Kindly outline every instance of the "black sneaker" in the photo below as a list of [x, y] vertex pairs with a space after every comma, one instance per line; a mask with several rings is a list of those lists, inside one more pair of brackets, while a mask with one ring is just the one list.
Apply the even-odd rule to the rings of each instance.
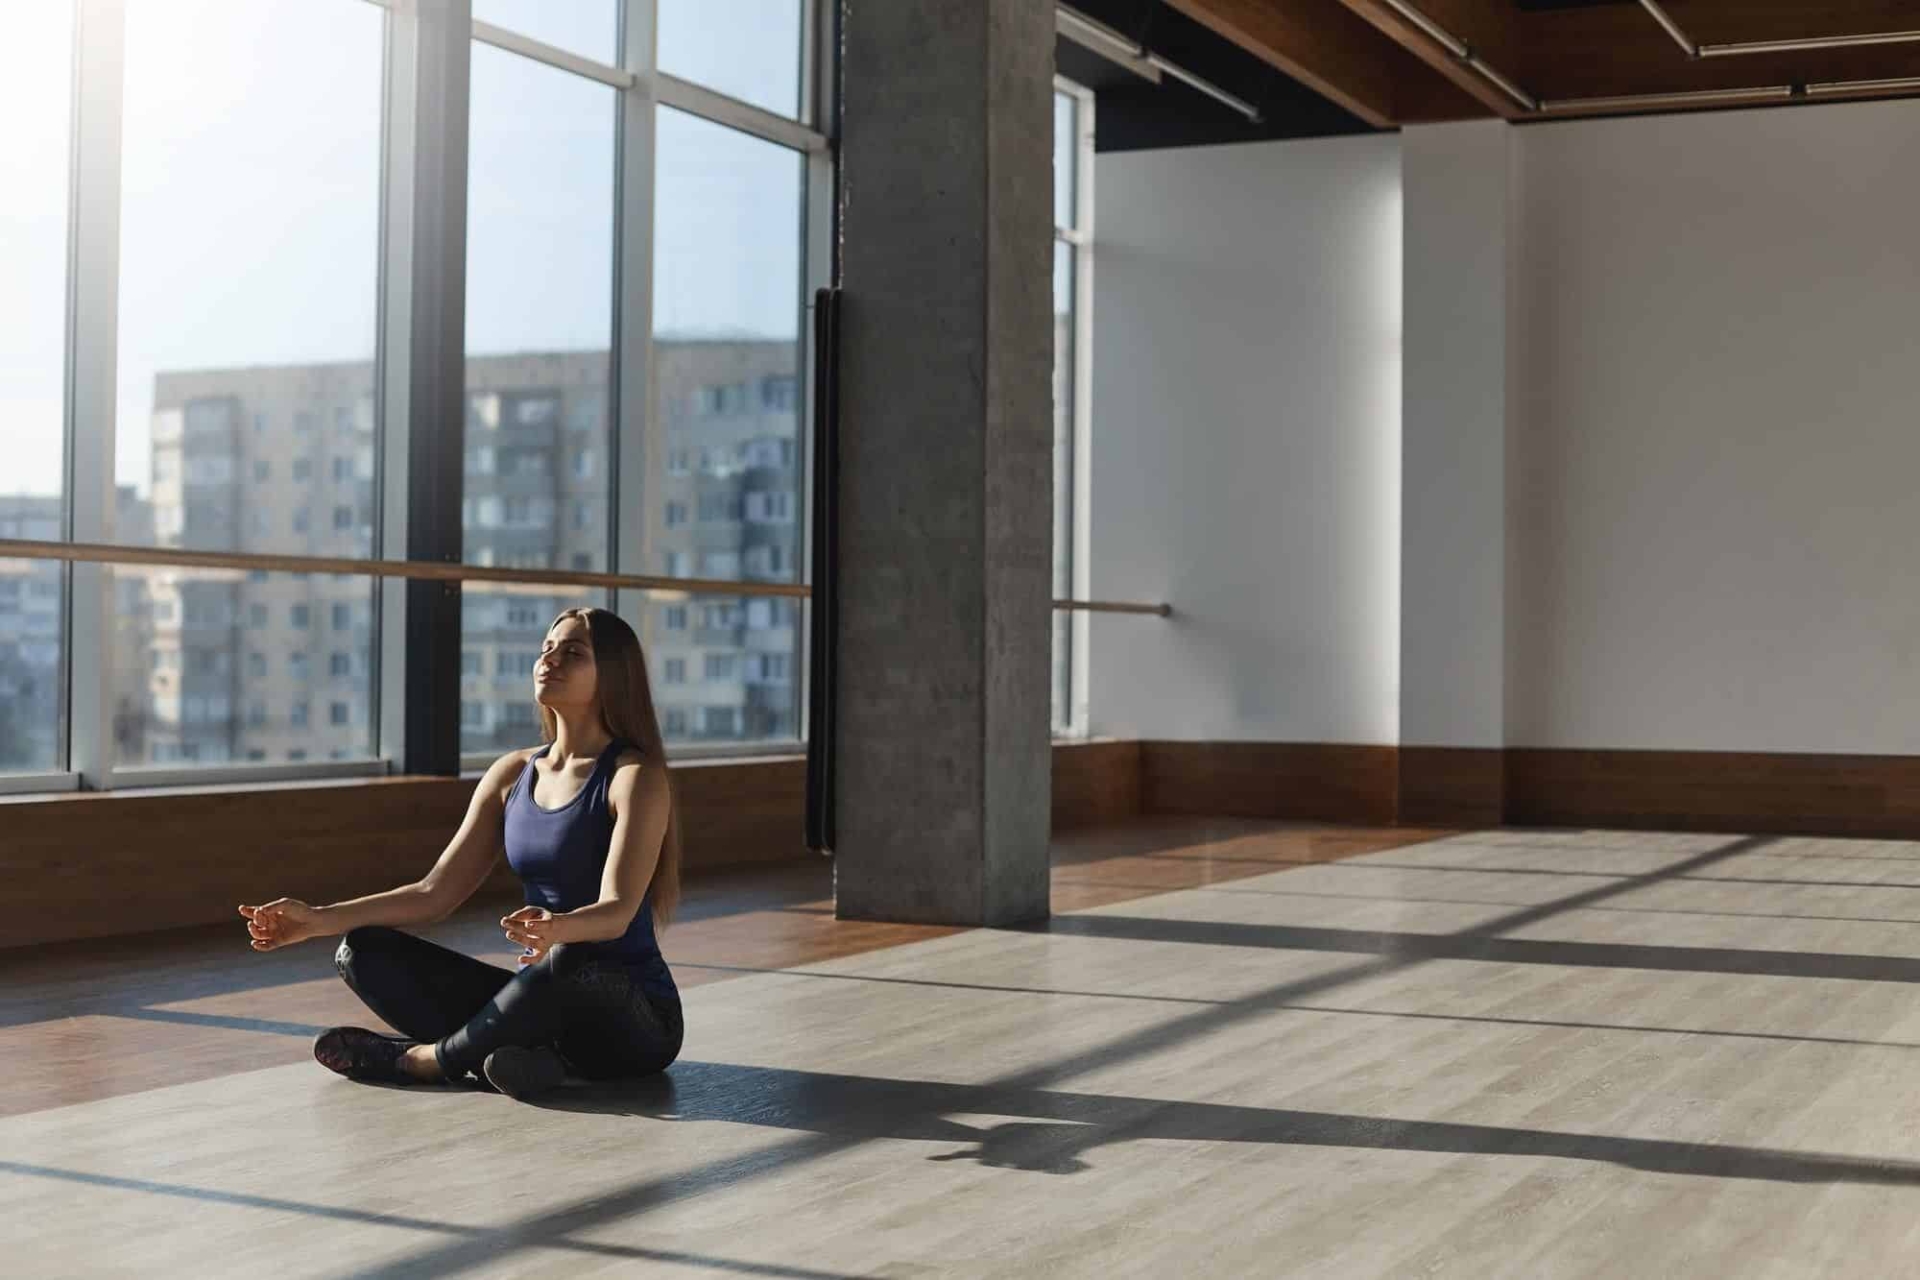
[[550, 1090], [564, 1082], [567, 1072], [565, 1062], [554, 1049], [544, 1046], [531, 1048], [509, 1045], [495, 1050], [485, 1058], [482, 1069], [484, 1076], [498, 1091], [521, 1100]]
[[400, 1060], [405, 1051], [416, 1042], [404, 1038], [389, 1036], [359, 1027], [334, 1027], [320, 1034], [312, 1044], [315, 1059], [328, 1069], [354, 1080], [410, 1084], [419, 1082], [402, 1068]]

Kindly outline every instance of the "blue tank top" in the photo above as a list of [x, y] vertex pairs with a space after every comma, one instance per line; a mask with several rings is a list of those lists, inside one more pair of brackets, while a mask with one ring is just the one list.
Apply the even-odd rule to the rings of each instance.
[[[550, 746], [543, 746], [530, 758], [505, 802], [504, 849], [511, 868], [524, 884], [526, 904], [560, 912], [575, 910], [598, 901], [614, 823], [607, 798], [616, 762], [625, 744], [615, 740], [599, 757], [589, 778], [572, 800], [557, 809], [542, 809], [533, 799], [534, 761], [549, 754]], [[633, 973], [643, 991], [655, 997], [678, 1000], [677, 988], [657, 943], [653, 915], [653, 891], [650, 885], [627, 931], [617, 939], [578, 944], [596, 956], [621, 963]]]

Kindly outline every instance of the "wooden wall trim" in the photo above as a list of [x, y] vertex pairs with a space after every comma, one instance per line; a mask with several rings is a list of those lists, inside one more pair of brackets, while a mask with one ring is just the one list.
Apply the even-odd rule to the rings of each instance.
[[1505, 751], [1505, 821], [1515, 825], [1607, 827], [1611, 828], [1920, 839], [1920, 757], [1817, 754], [1537, 749], [1513, 749]]
[[[1055, 830], [1124, 822], [1148, 814], [1213, 815], [1340, 823], [1468, 828], [1518, 825], [1920, 839], [1920, 757], [1648, 751], [1508, 750], [1255, 742], [1092, 741], [1058, 743], [1054, 748], [1053, 813]], [[475, 783], [469, 779], [401, 777], [320, 784], [166, 792], [55, 795], [1, 804], [0, 877], [16, 910], [0, 948], [228, 921], [235, 903], [286, 895], [327, 902], [377, 891], [424, 873], [457, 827]], [[690, 872], [813, 857], [803, 845], [804, 757], [691, 762], [675, 767]], [[502, 863], [485, 890], [512, 894], [518, 884]]]
[[1401, 746], [1398, 755], [1398, 820], [1405, 824], [1457, 827], [1501, 826], [1505, 814], [1504, 753], [1501, 749]]
[[1397, 748], [1390, 746], [1253, 742], [1203, 742], [1143, 741], [1143, 810], [1152, 813], [1231, 816], [1386, 825], [1394, 822], [1397, 809]]

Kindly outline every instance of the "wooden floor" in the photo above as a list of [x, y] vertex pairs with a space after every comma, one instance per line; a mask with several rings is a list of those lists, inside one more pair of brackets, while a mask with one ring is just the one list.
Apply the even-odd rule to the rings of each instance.
[[[640, 1086], [570, 1087], [533, 1106], [466, 1089], [356, 1086], [313, 1065], [306, 1044], [322, 1025], [371, 1019], [333, 975], [325, 942], [255, 956], [234, 929], [42, 949], [0, 960], [0, 1246], [18, 1274], [533, 1275], [747, 1275], [1886, 1276], [1908, 1274], [1920, 1249], [1920, 1000], [1920, 844], [1607, 832], [1436, 833], [1186, 820], [1078, 835], [1055, 848], [1055, 919], [1033, 929], [956, 931], [834, 922], [825, 863], [695, 885], [665, 948], [688, 990], [688, 1046], [669, 1076]], [[435, 934], [503, 961], [491, 904]]]

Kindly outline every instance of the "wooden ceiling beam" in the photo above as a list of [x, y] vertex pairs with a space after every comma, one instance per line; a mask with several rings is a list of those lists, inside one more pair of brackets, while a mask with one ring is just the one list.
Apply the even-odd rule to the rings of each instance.
[[[1341, 0], [1346, 8], [1366, 21], [1496, 115], [1513, 120], [1530, 114], [1505, 92], [1403, 16], [1385, 0]], [[1517, 78], [1519, 36], [1513, 8], [1500, 0], [1410, 0], [1417, 10], [1510, 80]], [[1538, 97], [1538, 91], [1522, 82], [1520, 88]]]
[[1408, 119], [1410, 109], [1418, 119], [1455, 119], [1487, 114], [1485, 110], [1435, 75], [1426, 63], [1382, 35], [1341, 0], [1166, 0], [1172, 8], [1251, 53], [1375, 127], [1391, 127]]

